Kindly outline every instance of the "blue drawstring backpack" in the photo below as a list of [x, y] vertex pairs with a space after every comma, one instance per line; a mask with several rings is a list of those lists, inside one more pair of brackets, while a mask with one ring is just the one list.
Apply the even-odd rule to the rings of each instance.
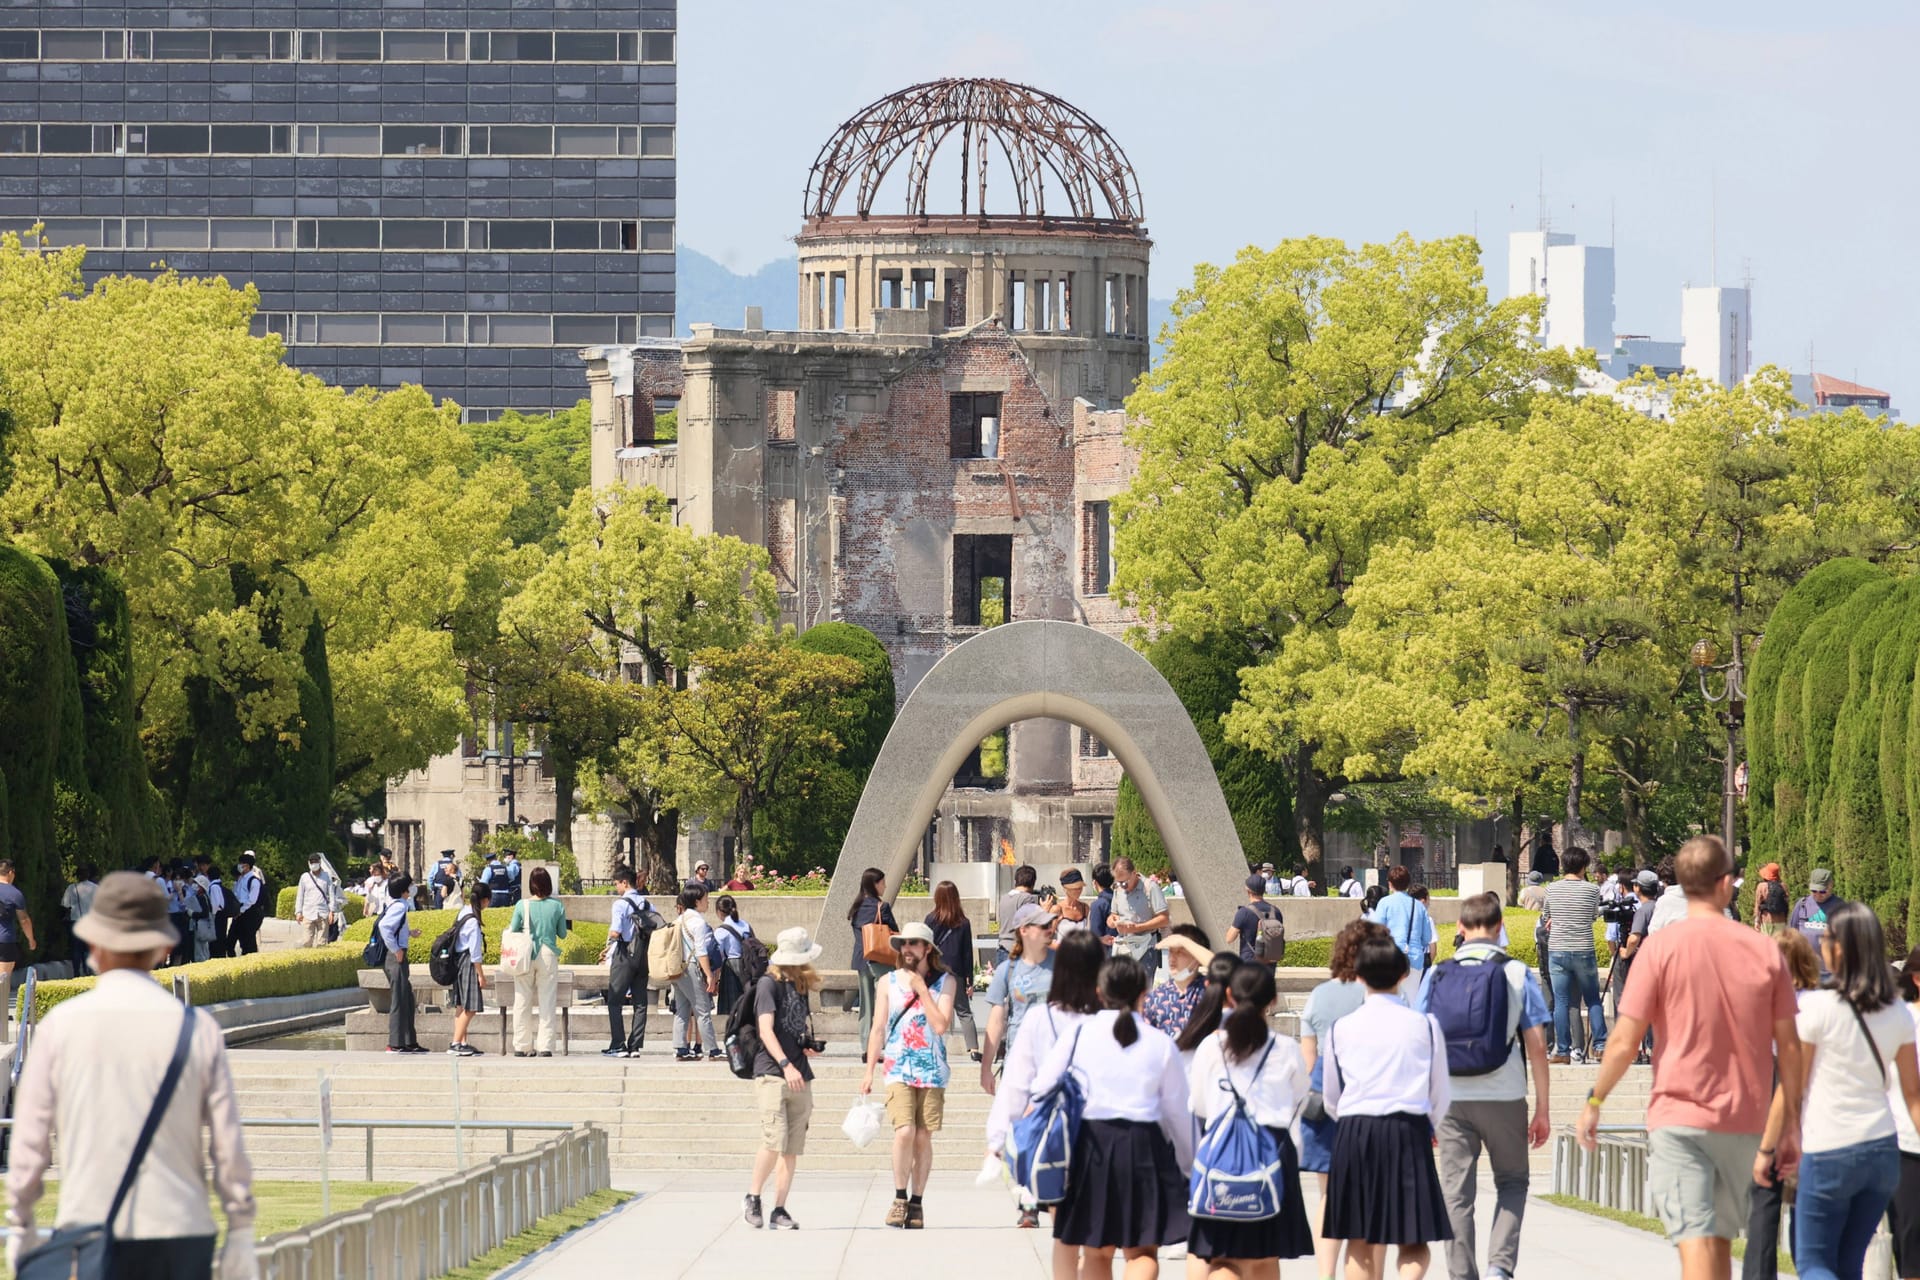
[[1014, 1183], [1023, 1192], [1023, 1203], [1039, 1206], [1057, 1204], [1065, 1199], [1071, 1154], [1076, 1144], [1086, 1103], [1084, 1089], [1071, 1067], [1081, 1028], [1076, 1027], [1074, 1041], [1069, 1053], [1066, 1068], [1057, 1084], [1033, 1100], [1027, 1113], [1014, 1122], [1005, 1158]]
[[[1223, 1087], [1233, 1095], [1233, 1107], [1200, 1136], [1194, 1155], [1188, 1210], [1192, 1217], [1241, 1222], [1259, 1221], [1278, 1216], [1284, 1200], [1284, 1174], [1278, 1144], [1271, 1132], [1255, 1121], [1244, 1099], [1233, 1086], [1227, 1065], [1223, 1060]], [[1271, 1053], [1274, 1041], [1270, 1038], [1250, 1081], [1256, 1080]]]

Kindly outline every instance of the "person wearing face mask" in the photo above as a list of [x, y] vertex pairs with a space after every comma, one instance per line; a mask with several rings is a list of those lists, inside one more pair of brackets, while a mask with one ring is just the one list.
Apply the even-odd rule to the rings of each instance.
[[1176, 1039], [1185, 1028], [1202, 996], [1205, 984], [1199, 980], [1201, 967], [1212, 958], [1206, 935], [1195, 926], [1182, 924], [1169, 930], [1168, 937], [1157, 946], [1165, 954], [1170, 980], [1154, 987], [1148, 996], [1142, 1011], [1149, 1024]]
[[[328, 930], [333, 921], [334, 886], [331, 877], [327, 875], [319, 854], [309, 856], [306, 870], [300, 877], [296, 890], [295, 921], [304, 928], [302, 947], [317, 947], [327, 941]], [[368, 914], [378, 914], [385, 904], [384, 880], [377, 894], [373, 889], [370, 875], [368, 895], [366, 899]]]

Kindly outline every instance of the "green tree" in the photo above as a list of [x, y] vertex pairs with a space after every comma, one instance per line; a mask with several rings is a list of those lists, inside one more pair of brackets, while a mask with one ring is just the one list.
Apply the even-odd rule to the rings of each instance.
[[[1216, 635], [1194, 639], [1175, 633], [1149, 644], [1144, 654], [1168, 682], [1192, 719], [1218, 778], [1243, 849], [1251, 865], [1271, 860], [1279, 867], [1292, 867], [1299, 860], [1288, 798], [1288, 771], [1269, 757], [1228, 740], [1223, 722], [1239, 695], [1239, 672], [1253, 662], [1252, 650], [1234, 636]], [[1123, 777], [1117, 798], [1112, 836], [1113, 854], [1128, 857], [1145, 870], [1165, 871], [1171, 865], [1164, 842], [1135, 784]]]
[[794, 644], [757, 640], [731, 648], [704, 648], [693, 657], [697, 678], [686, 691], [656, 685], [639, 691], [663, 750], [662, 786], [680, 808], [705, 813], [712, 824], [729, 819], [736, 836], [736, 861], [751, 861], [755, 814], [784, 786], [789, 769], [798, 761], [840, 748], [842, 741], [835, 730], [835, 704], [858, 686], [864, 675], [862, 664], [852, 658], [804, 650]]
[[590, 484], [590, 404], [584, 398], [568, 409], [546, 416], [528, 416], [511, 410], [491, 422], [466, 424], [465, 430], [473, 441], [475, 458], [482, 463], [501, 460], [511, 463], [526, 481], [525, 493], [506, 520], [505, 532], [514, 545], [551, 545], [576, 494]]
[[91, 798], [85, 789], [79, 693], [71, 659], [60, 581], [45, 561], [15, 546], [0, 541], [0, 780], [4, 780], [5, 855], [13, 861], [31, 913], [40, 925], [42, 939], [50, 938], [62, 885], [57, 843], [56, 796], [63, 787], [76, 798]]
[[[545, 714], [549, 741], [562, 744], [555, 770], [591, 767], [582, 777], [588, 797], [636, 824], [649, 883], [662, 890], [676, 886], [679, 812], [662, 784], [667, 749], [657, 736], [661, 720], [638, 713], [636, 699], [609, 705], [581, 682], [585, 679], [616, 679], [623, 684], [679, 690], [699, 649], [731, 647], [771, 633], [778, 620], [778, 602], [765, 550], [726, 536], [696, 534], [676, 524], [658, 490], [617, 488], [577, 493], [550, 555], [542, 555], [501, 608], [497, 643], [507, 649], [505, 668], [521, 663], [508, 697], [528, 715]], [[564, 796], [573, 790], [568, 776], [555, 778]]]
[[869, 774], [894, 720], [896, 693], [891, 662], [879, 639], [866, 629], [846, 622], [826, 622], [807, 629], [794, 643], [805, 652], [843, 656], [860, 664], [860, 681], [830, 705], [824, 725], [840, 744], [837, 750], [809, 750], [799, 753], [788, 767], [784, 783], [759, 811], [754, 843], [756, 861], [780, 871], [799, 872], [818, 866], [831, 866], [840, 849]]
[[1271, 250], [1247, 249], [1226, 269], [1203, 265], [1175, 305], [1166, 357], [1128, 400], [1130, 440], [1141, 453], [1132, 489], [1117, 504], [1117, 587], [1161, 626], [1192, 637], [1227, 630], [1256, 655], [1227, 724], [1228, 737], [1283, 762], [1290, 776], [1296, 834], [1308, 865], [1320, 863], [1327, 797], [1347, 782], [1350, 745], [1340, 723], [1320, 706], [1324, 672], [1340, 667], [1351, 590], [1381, 545], [1406, 537], [1423, 520], [1414, 472], [1433, 444], [1478, 423], [1523, 423], [1539, 388], [1570, 385], [1574, 359], [1522, 340], [1538, 326], [1538, 298], [1488, 302], [1475, 242], [1466, 237], [1421, 243], [1404, 236], [1389, 244], [1350, 247], [1327, 238], [1288, 241]]

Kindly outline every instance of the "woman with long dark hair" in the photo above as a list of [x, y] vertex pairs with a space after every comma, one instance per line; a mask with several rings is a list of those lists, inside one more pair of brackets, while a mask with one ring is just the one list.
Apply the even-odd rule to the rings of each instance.
[[1323, 1077], [1325, 1108], [1338, 1120], [1323, 1215], [1323, 1236], [1346, 1244], [1349, 1273], [1374, 1271], [1384, 1266], [1384, 1248], [1398, 1246], [1396, 1264], [1401, 1280], [1420, 1280], [1430, 1263], [1429, 1242], [1452, 1239], [1450, 1221], [1434, 1162], [1431, 1133], [1447, 1111], [1451, 1095], [1444, 1035], [1435, 1019], [1410, 1009], [1397, 995], [1410, 961], [1391, 937], [1368, 936], [1356, 947], [1354, 968], [1368, 995], [1360, 1008], [1341, 1018], [1324, 1044], [1328, 1067]]
[[862, 873], [856, 900], [849, 912], [853, 941], [852, 966], [859, 981], [860, 1042], [863, 1046], [867, 1043], [872, 1025], [876, 983], [894, 968], [892, 961], [870, 960], [863, 954], [862, 931], [865, 926], [878, 922], [897, 934], [898, 925], [891, 907], [885, 900], [885, 876], [883, 870], [869, 866]]
[[1231, 1009], [1221, 1029], [1206, 1037], [1196, 1050], [1189, 1072], [1191, 1111], [1203, 1132], [1232, 1111], [1235, 1094], [1244, 1101], [1254, 1121], [1268, 1129], [1279, 1147], [1285, 1193], [1280, 1212], [1272, 1218], [1246, 1223], [1196, 1218], [1188, 1238], [1188, 1255], [1206, 1262], [1209, 1277], [1226, 1272], [1242, 1280], [1276, 1273], [1278, 1259], [1303, 1257], [1314, 1252], [1314, 1239], [1302, 1200], [1297, 1155], [1288, 1130], [1306, 1095], [1309, 1077], [1296, 1040], [1269, 1030], [1268, 1017], [1278, 997], [1273, 965], [1246, 962], [1234, 970], [1227, 993]]
[[[1084, 930], [1062, 939], [1053, 952], [1053, 972], [1044, 1007], [1027, 1015], [1010, 1044], [987, 1123], [987, 1148], [990, 1154], [1001, 1154], [1013, 1125], [1029, 1106], [1036, 1072], [1060, 1038], [1100, 1009], [1099, 976], [1106, 952], [1098, 940]], [[1018, 1226], [1035, 1228], [1039, 1221], [1034, 1207], [1022, 1205]]]
[[730, 894], [722, 893], [714, 902], [719, 921], [713, 928], [714, 938], [721, 955], [720, 982], [718, 1009], [725, 1015], [730, 1013], [746, 990], [743, 968], [743, 946], [745, 938], [753, 936], [753, 928], [741, 918], [736, 899]]
[[1830, 989], [1806, 994], [1796, 1018], [1804, 1067], [1801, 1150], [1793, 1226], [1793, 1255], [1802, 1280], [1860, 1277], [1869, 1243], [1898, 1186], [1901, 1172], [1897, 1127], [1889, 1103], [1890, 1092], [1920, 1127], [1920, 1071], [1916, 1071], [1915, 1022], [1898, 1001], [1880, 922], [1871, 909], [1858, 902], [1831, 903], [1819, 950], [1832, 979]]
[[971, 1008], [970, 993], [974, 978], [975, 951], [971, 922], [965, 913], [956, 885], [951, 880], [943, 880], [935, 886], [933, 897], [934, 908], [923, 921], [934, 933], [936, 947], [946, 968], [956, 979], [955, 1017], [960, 1021], [963, 1039], [972, 1061], [981, 1061], [978, 1030]]
[[[1899, 1098], [1894, 1097], [1890, 1087], [1890, 1103], [1898, 1134], [1900, 1174], [1889, 1209], [1896, 1274], [1904, 1280], [1920, 1278], [1920, 1129]], [[1897, 985], [1906, 1012], [1915, 1023], [1920, 1035], [1920, 946], [1909, 952], [1901, 971]], [[1781, 937], [1801, 937], [1796, 932]]]
[[887, 1227], [924, 1228], [923, 1196], [931, 1171], [932, 1135], [943, 1127], [945, 1090], [951, 1075], [944, 1042], [953, 1017], [956, 984], [935, 947], [932, 930], [923, 923], [911, 923], [892, 939], [898, 965], [877, 988], [874, 1024], [867, 1043], [867, 1064], [860, 1090], [863, 1096], [871, 1094], [876, 1070], [885, 1067], [885, 1108], [894, 1132], [892, 1155], [896, 1194], [886, 1219]]
[[1241, 963], [1235, 955], [1223, 952], [1211, 954], [1207, 962], [1203, 990], [1191, 1016], [1175, 1040], [1185, 1067], [1190, 1067], [1193, 1054], [1201, 1042], [1218, 1030], [1229, 1008], [1227, 993], [1228, 984]]
[[1057, 1041], [1031, 1086], [1035, 1096], [1053, 1088], [1070, 1070], [1085, 1083], [1086, 1106], [1068, 1177], [1066, 1198], [1054, 1213], [1054, 1276], [1072, 1275], [1074, 1250], [1081, 1249], [1080, 1275], [1109, 1276], [1115, 1250], [1124, 1252], [1129, 1280], [1155, 1280], [1160, 1247], [1186, 1239], [1189, 1229], [1186, 1170], [1192, 1163], [1192, 1127], [1187, 1084], [1173, 1040], [1144, 1021], [1139, 1011], [1147, 990], [1147, 972], [1130, 955], [1111, 958], [1100, 974], [1099, 987], [1104, 1008]]

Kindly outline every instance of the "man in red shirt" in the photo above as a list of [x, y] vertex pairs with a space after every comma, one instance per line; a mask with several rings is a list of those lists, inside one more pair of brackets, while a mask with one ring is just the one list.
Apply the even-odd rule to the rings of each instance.
[[[1649, 937], [1638, 951], [1599, 1074], [1575, 1130], [1584, 1147], [1593, 1150], [1602, 1103], [1631, 1064], [1646, 1028], [1654, 1030], [1654, 1084], [1648, 1111], [1650, 1200], [1679, 1251], [1684, 1280], [1724, 1280], [1731, 1275], [1730, 1241], [1745, 1227], [1752, 1185], [1790, 1176], [1798, 1165], [1799, 1104], [1803, 1079], [1792, 982], [1774, 940], [1725, 916], [1733, 892], [1734, 863], [1718, 836], [1700, 836], [1682, 846], [1676, 858], [1677, 877], [1686, 895], [1687, 917]], [[1763, 1150], [1762, 1139], [1774, 1085], [1776, 1057], [1787, 1119], [1776, 1151]]]

